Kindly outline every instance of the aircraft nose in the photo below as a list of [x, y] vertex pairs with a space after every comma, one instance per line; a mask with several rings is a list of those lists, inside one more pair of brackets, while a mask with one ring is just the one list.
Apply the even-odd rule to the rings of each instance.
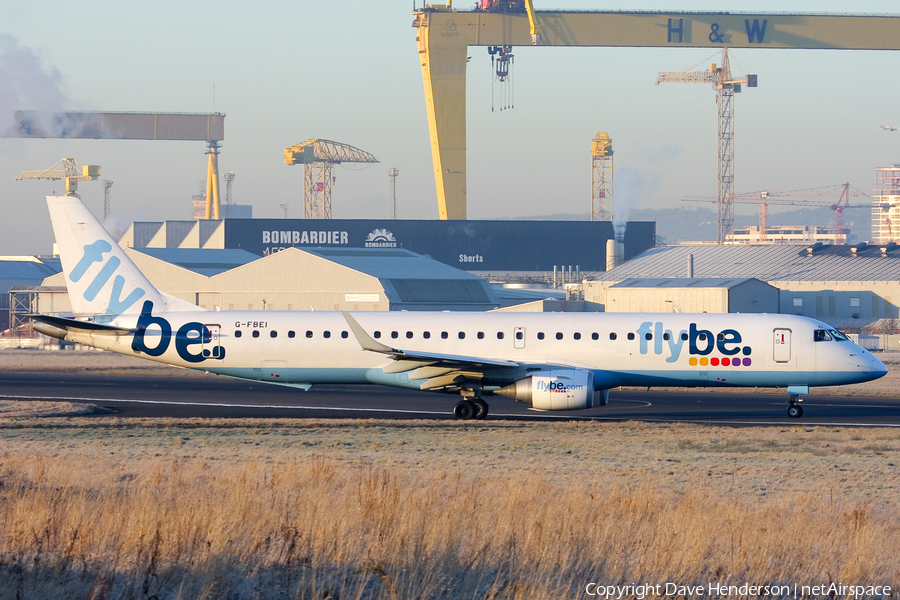
[[870, 361], [869, 372], [873, 375], [873, 379], [882, 377], [887, 374], [888, 370], [885, 364], [879, 359], [873, 355], [869, 354]]

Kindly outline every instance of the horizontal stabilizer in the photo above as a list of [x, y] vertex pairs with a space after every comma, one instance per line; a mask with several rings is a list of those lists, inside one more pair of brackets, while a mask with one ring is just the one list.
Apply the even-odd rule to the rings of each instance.
[[94, 332], [107, 332], [119, 334], [128, 333], [134, 333], [134, 329], [106, 325], [90, 321], [84, 321], [46, 315], [35, 314], [25, 316], [39, 322], [48, 324], [61, 329], [68, 330], [76, 330]]

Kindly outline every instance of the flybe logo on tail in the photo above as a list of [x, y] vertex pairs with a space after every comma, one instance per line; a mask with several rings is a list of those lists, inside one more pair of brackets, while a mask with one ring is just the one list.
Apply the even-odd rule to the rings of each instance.
[[[162, 356], [170, 345], [173, 335], [171, 324], [165, 318], [152, 316], [153, 303], [145, 300], [137, 325], [137, 329], [132, 342], [132, 349], [154, 357]], [[199, 363], [209, 359], [222, 360], [225, 356], [225, 348], [218, 345], [208, 348], [212, 341], [212, 333], [208, 327], [198, 322], [190, 322], [181, 326], [174, 335], [176, 353], [184, 360], [190, 363]], [[192, 353], [192, 346], [201, 345], [200, 352]], [[148, 345], [148, 339], [156, 339], [156, 344]]]
[[[107, 240], [99, 240], [84, 246], [84, 254], [69, 276], [72, 282], [78, 283], [84, 276], [92, 264], [103, 261], [103, 255], [112, 251], [112, 245]], [[121, 275], [115, 275], [109, 301], [108, 312], [113, 315], [120, 315], [146, 294], [144, 289], [140, 288], [133, 289], [123, 300], [122, 296], [125, 280]], [[83, 292], [83, 298], [90, 302], [94, 301], [121, 264], [121, 260], [115, 256], [111, 256]]]
[[[725, 329], [715, 334], [709, 330], [699, 329], [696, 323], [691, 323], [687, 331], [683, 330], [675, 332], [665, 328], [662, 322], [644, 322], [637, 330], [641, 354], [647, 354], [652, 346], [654, 354], [661, 355], [668, 351], [666, 362], [674, 363], [679, 359], [686, 341], [692, 366], [697, 360], [694, 356], [706, 357], [715, 351], [725, 356], [723, 364], [741, 364], [741, 359], [732, 357], [741, 354], [748, 357], [752, 352], [751, 346], [742, 346], [742, 335], [735, 329]], [[751, 360], [747, 357], [742, 364], [749, 366]], [[705, 366], [707, 358], [700, 358], [699, 362]], [[712, 358], [710, 362], [719, 363], [719, 358]]]

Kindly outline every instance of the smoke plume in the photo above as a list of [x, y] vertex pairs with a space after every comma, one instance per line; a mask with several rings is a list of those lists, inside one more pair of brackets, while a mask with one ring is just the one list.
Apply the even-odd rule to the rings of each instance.
[[635, 169], [627, 167], [618, 170], [615, 174], [615, 185], [612, 203], [613, 224], [616, 242], [623, 243], [630, 209], [637, 206], [644, 187], [644, 177]]
[[0, 102], [0, 137], [16, 125], [14, 116], [15, 110], [33, 110], [39, 113], [42, 124], [49, 129], [52, 128], [53, 116], [61, 112], [64, 104], [64, 96], [61, 86], [62, 77], [58, 70], [52, 67], [45, 67], [39, 57], [30, 49], [20, 45], [15, 37], [9, 34], [0, 34]]

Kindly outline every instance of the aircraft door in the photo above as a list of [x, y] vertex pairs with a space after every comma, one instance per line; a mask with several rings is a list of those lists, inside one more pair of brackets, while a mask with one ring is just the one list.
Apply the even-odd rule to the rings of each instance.
[[774, 342], [773, 355], [775, 362], [788, 362], [791, 358], [791, 329], [774, 329]]
[[514, 348], [519, 349], [525, 349], [525, 327], [515, 327], [514, 330]]
[[202, 356], [215, 359], [223, 358], [224, 350], [220, 343], [220, 330], [221, 328], [219, 324], [205, 324], [204, 329], [202, 343]]

